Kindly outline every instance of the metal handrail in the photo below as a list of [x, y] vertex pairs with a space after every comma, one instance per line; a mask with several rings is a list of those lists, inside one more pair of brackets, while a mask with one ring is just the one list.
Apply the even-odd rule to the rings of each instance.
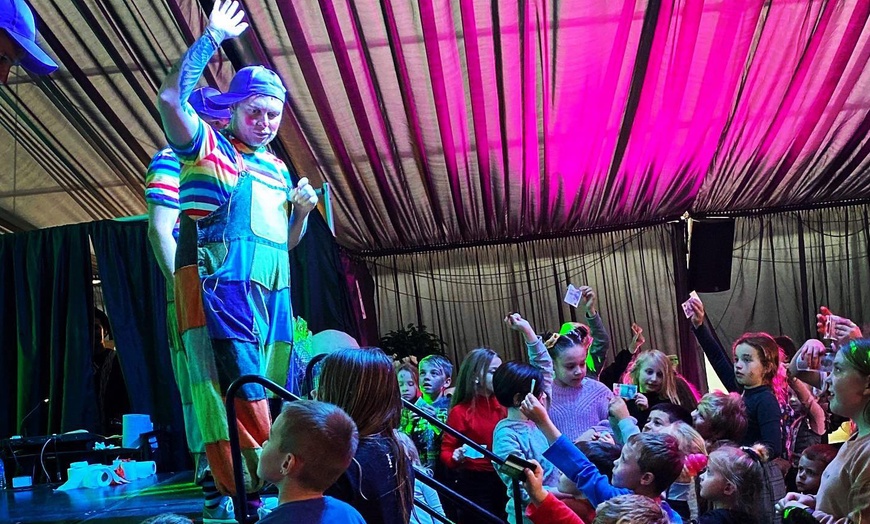
[[[429, 413], [405, 399], [401, 399], [404, 407], [428, 421], [431, 424], [448, 433], [470, 447], [482, 454], [486, 458], [500, 466], [505, 465], [505, 460], [485, 448], [445, 423], [440, 421], [433, 415]], [[523, 521], [523, 515], [521, 491], [520, 483], [518, 479], [512, 478], [511, 485], [514, 501], [515, 518], [518, 523]], [[491, 515], [492, 514], [483, 509], [478, 507], [480, 510]], [[444, 489], [451, 490], [445, 486], [442, 485]], [[497, 522], [505, 522], [498, 518]]]
[[233, 474], [236, 491], [234, 510], [236, 521], [243, 524], [246, 522], [246, 516], [247, 495], [244, 488], [244, 477], [238, 428], [236, 419], [235, 398], [238, 391], [243, 385], [250, 383], [256, 383], [271, 391], [284, 399], [294, 401], [301, 398], [270, 380], [258, 375], [243, 375], [231, 383], [227, 390], [225, 402], [227, 417], [230, 448], [233, 465]]
[[504, 465], [505, 460], [499, 457], [461, 433], [455, 429], [442, 422], [426, 411], [405, 399], [402, 399], [403, 406], [407, 409], [427, 420], [431, 424], [446, 432], [482, 454], [486, 458], [500, 465]]
[[478, 513], [482, 518], [481, 522], [488, 522], [496, 524], [505, 524], [504, 520], [488, 511], [469, 499], [450, 488], [427, 474], [419, 468], [415, 467], [414, 470], [416, 479], [436, 490], [439, 494], [443, 494], [449, 499], [462, 506]]
[[[230, 449], [233, 466], [233, 474], [236, 491], [234, 499], [234, 511], [237, 522], [246, 523], [246, 513], [247, 495], [244, 488], [244, 477], [238, 427], [236, 421], [235, 397], [240, 388], [249, 383], [257, 383], [285, 400], [295, 401], [301, 398], [266, 378], [258, 375], [243, 375], [231, 383], [227, 390], [225, 401], [227, 417]], [[415, 478], [435, 489], [438, 493], [479, 514], [485, 522], [504, 524], [503, 520], [441, 483], [415, 468]], [[499, 465], [503, 465], [505, 461], [451, 427], [402, 398], [405, 407], [468, 445]], [[522, 522], [522, 512], [519, 480], [513, 479], [513, 485], [517, 522]], [[427, 505], [415, 501], [413, 503], [442, 522], [451, 523], [448, 519], [439, 515]]]

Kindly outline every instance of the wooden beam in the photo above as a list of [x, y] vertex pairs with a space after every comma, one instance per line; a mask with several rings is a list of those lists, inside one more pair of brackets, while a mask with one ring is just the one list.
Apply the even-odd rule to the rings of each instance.
[[0, 208], [0, 228], [12, 233], [32, 230], [37, 229], [37, 227], [18, 216], [4, 209]]

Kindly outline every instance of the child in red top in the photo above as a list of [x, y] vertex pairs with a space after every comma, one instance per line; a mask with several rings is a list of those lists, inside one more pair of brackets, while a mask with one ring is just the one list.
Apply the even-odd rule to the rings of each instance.
[[[498, 422], [506, 417], [507, 411], [492, 395], [492, 375], [503, 362], [496, 352], [487, 348], [479, 348], [471, 351], [462, 362], [458, 375], [446, 424], [488, 449], [492, 449], [493, 431]], [[505, 518], [506, 492], [490, 461], [484, 458], [474, 458], [467, 456], [468, 450], [452, 435], [445, 433], [442, 442], [440, 459], [447, 467], [458, 473], [457, 491], [493, 514]], [[460, 515], [459, 522], [471, 522], [473, 515]]]

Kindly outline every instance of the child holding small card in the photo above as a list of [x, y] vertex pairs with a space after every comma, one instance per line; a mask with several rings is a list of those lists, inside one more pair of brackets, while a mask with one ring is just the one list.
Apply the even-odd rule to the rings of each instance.
[[[573, 441], [590, 428], [608, 419], [608, 402], [612, 395], [610, 388], [587, 376], [588, 366], [587, 356], [596, 342], [588, 326], [580, 324], [563, 334], [556, 333], [545, 335], [545, 342], [538, 336], [528, 322], [516, 313], [506, 319], [511, 328], [522, 333], [530, 353], [543, 351], [549, 355], [547, 362], [549, 369], [542, 369], [545, 374], [549, 372], [555, 379], [545, 384], [544, 391], [550, 399], [550, 414], [556, 425], [567, 437]], [[536, 361], [531, 360], [532, 366], [541, 367]], [[599, 329], [604, 329], [597, 314]], [[594, 300], [593, 292], [590, 300]]]
[[[507, 409], [498, 402], [493, 395], [493, 374], [503, 363], [497, 352], [487, 348], [477, 348], [468, 353], [460, 367], [447, 420], [447, 424], [485, 448], [492, 449], [494, 431], [497, 424], [507, 416]], [[497, 516], [505, 517], [506, 493], [490, 461], [446, 432], [441, 443], [441, 460], [448, 468], [457, 472], [456, 491]], [[459, 511], [458, 523], [473, 522], [474, 514], [465, 515]]]

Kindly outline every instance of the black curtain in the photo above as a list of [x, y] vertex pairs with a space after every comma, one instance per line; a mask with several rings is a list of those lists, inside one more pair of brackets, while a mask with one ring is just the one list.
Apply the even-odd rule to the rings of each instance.
[[[16, 434], [39, 435], [81, 429], [96, 430], [98, 418], [95, 392], [92, 378], [93, 316], [92, 271], [87, 227], [82, 224], [0, 236], [0, 334], [3, 346], [0, 358], [0, 390], [4, 399], [4, 410], [0, 419], [0, 437]], [[46, 398], [50, 399], [47, 405], [41, 401]]]
[[101, 280], [106, 313], [110, 322], [131, 403], [131, 412], [149, 414], [156, 429], [163, 430], [164, 444], [169, 444], [173, 464], [178, 465], [189, 463], [180, 398], [174, 376], [168, 344], [166, 317], [165, 280], [157, 264], [147, 240], [147, 222], [125, 222], [101, 221], [90, 224], [90, 228], [99, 276]]
[[307, 321], [309, 329], [314, 333], [329, 329], [340, 330], [360, 340], [359, 328], [354, 318], [350, 298], [343, 274], [344, 269], [336, 240], [325, 221], [318, 212], [311, 212], [306, 232], [299, 244], [290, 253], [291, 291], [294, 316], [301, 317]]

